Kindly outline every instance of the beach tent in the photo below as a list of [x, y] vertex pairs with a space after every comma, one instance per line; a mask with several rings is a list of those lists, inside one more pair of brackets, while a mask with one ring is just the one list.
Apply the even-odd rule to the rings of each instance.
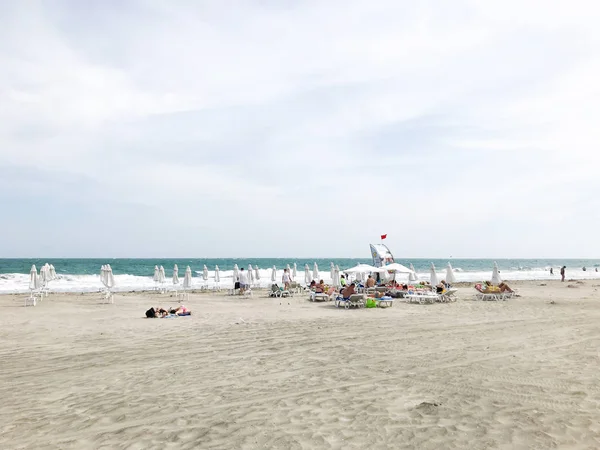
[[496, 261], [494, 264], [492, 276], [491, 283], [495, 285], [499, 285], [502, 281], [502, 280], [499, 273], [499, 269]]
[[435, 267], [433, 263], [431, 263], [430, 272], [430, 282], [432, 286], [436, 286], [438, 284], [438, 280]]
[[446, 277], [445, 279], [446, 283], [451, 284], [457, 283], [456, 282], [456, 278], [451, 264], [449, 263], [448, 263], [446, 271]]
[[418, 280], [418, 277], [416, 276], [416, 272], [412, 263], [410, 265], [411, 274], [409, 274], [409, 280], [410, 282], [414, 282]]

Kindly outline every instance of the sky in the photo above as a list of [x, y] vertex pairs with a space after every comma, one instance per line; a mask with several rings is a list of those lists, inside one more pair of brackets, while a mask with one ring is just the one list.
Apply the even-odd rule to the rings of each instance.
[[381, 0], [210, 0], [107, 0], [99, 3], [74, 0], [31, 0], [0, 3], [0, 257], [369, 257], [368, 244], [378, 242], [381, 233], [396, 257], [600, 258], [600, 175], [600, 3], [592, 1], [476, 0], [435, 1]]

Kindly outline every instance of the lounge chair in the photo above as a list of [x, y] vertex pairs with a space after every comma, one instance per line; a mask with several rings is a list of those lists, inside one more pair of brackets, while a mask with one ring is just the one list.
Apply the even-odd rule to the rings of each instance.
[[440, 294], [440, 301], [443, 302], [456, 302], [457, 298], [456, 294], [459, 290], [454, 288], [449, 288], [451, 289], [446, 290]]
[[285, 297], [292, 296], [290, 292], [286, 290], [282, 290], [277, 284], [273, 284], [271, 287], [271, 291], [269, 293], [269, 297]]
[[476, 284], [474, 288], [476, 289], [477, 293], [475, 296], [476, 299], [486, 301], [495, 301], [506, 300], [513, 297], [515, 295], [514, 292], [501, 292], [500, 290], [496, 291], [484, 292], [481, 284]]
[[365, 306], [365, 300], [366, 296], [363, 294], [353, 294], [348, 298], [344, 298], [340, 295], [337, 296], [335, 300], [335, 306], [338, 307], [342, 306], [347, 309], [351, 307], [355, 307], [359, 308]]
[[419, 293], [409, 294], [405, 295], [405, 297], [409, 303], [430, 304], [434, 303], [440, 300], [441, 296], [434, 293], [430, 292], [428, 293]]

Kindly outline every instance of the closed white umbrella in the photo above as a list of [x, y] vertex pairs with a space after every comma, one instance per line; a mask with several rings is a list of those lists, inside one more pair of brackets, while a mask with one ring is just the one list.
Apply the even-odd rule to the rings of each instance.
[[319, 277], [319, 272], [317, 263], [315, 261], [313, 268], [313, 279], [317, 281], [318, 283]]
[[218, 265], [215, 266], [215, 270], [214, 279], [216, 284], [220, 283], [220, 273]]
[[417, 275], [416, 277], [416, 272], [412, 263], [410, 265], [411, 274], [410, 272], [409, 276], [409, 280], [410, 282], [414, 282], [418, 280]]
[[492, 284], [499, 285], [502, 281], [502, 280], [499, 273], [499, 269], [496, 261], [494, 264], [491, 282]]
[[152, 279], [154, 281], [155, 285], [154, 289], [156, 290], [158, 289], [158, 285], [160, 281], [160, 271], [157, 265], [155, 265], [154, 271]]
[[39, 289], [40, 285], [39, 277], [38, 274], [37, 269], [35, 265], [32, 265], [30, 272], [30, 276], [29, 289], [32, 291]]
[[166, 281], [166, 277], [164, 267], [161, 265], [159, 269], [159, 281], [160, 283], [164, 283]]
[[271, 280], [274, 284], [275, 283], [277, 278], [276, 271], [276, 267], [275, 264], [272, 268], [271, 276]]
[[238, 263], [235, 263], [233, 269], [233, 280], [234, 284], [237, 280], [238, 281], [239, 272], [239, 268], [237, 264]]
[[340, 277], [339, 268], [336, 266], [333, 267], [332, 278], [332, 285], [337, 288], [338, 287], [340, 286]]
[[310, 272], [310, 270], [308, 264], [305, 264], [305, 275], [304, 273], [305, 279], [305, 283], [307, 286], [310, 285], [312, 278]]
[[256, 279], [258, 283], [260, 279], [260, 270], [258, 266], [256, 266], [255, 269], [255, 279]]
[[296, 281], [297, 273], [297, 265], [295, 262], [293, 265], [292, 279], [295, 281]]
[[187, 289], [191, 289], [192, 285], [192, 272], [190, 266], [187, 266], [186, 269], [183, 282], [183, 286], [184, 290]]
[[204, 265], [203, 268], [202, 277], [205, 282], [208, 281], [209, 276], [208, 274], [208, 270], [206, 265]]
[[432, 286], [436, 286], [438, 283], [438, 281], [435, 267], [433, 263], [431, 263], [430, 272], [430, 282]]
[[57, 279], [57, 275], [55, 269], [55, 268], [51, 263], [50, 266], [50, 274], [51, 280], [53, 280]]
[[109, 263], [107, 266], [106, 275], [106, 285], [109, 290], [115, 286], [115, 282], [113, 272], [111, 267]]
[[39, 284], [43, 294], [49, 280], [48, 281], [49, 275], [49, 266], [45, 265], [44, 265], [40, 267], [39, 276], [38, 275]]
[[106, 266], [104, 265], [101, 266], [100, 275], [100, 280], [103, 285], [106, 286]]
[[452, 266], [450, 263], [448, 263], [446, 271], [446, 277], [445, 279], [446, 283], [452, 284], [456, 283], [456, 280]]
[[330, 262], [330, 277], [332, 280], [333, 281], [335, 273], [335, 267], [333, 262]]
[[175, 263], [173, 270], [173, 275], [172, 279], [173, 285], [177, 286], [179, 284], [178, 269], [177, 263], [176, 265]]
[[254, 271], [251, 264], [249, 264], [248, 267], [247, 273], [248, 277], [248, 281], [251, 287], [254, 283]]

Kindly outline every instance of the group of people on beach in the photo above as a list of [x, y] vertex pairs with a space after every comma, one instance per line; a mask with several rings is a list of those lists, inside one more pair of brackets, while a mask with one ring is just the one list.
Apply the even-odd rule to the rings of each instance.
[[191, 311], [183, 305], [181, 305], [176, 308], [165, 309], [161, 307], [153, 307], [146, 311], [146, 318], [162, 318], [170, 316], [187, 316], [191, 315]]

